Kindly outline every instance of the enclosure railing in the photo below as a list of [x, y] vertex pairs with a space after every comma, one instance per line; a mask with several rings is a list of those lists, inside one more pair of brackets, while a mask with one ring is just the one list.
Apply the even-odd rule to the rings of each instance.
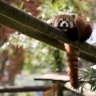
[[29, 91], [33, 92], [38, 91], [43, 91], [41, 92], [51, 89], [51, 86], [26, 86], [22, 87], [18, 86], [19, 87], [15, 86], [7, 86], [9, 87], [0, 86], [0, 93], [8, 92], [6, 93], [11, 92], [11, 93], [14, 92], [12, 93], [19, 92], [31, 92]]
[[[0, 87], [0, 93], [5, 93], [6, 92], [6, 93], [17, 93], [17, 92], [20, 92], [21, 93], [21, 92], [30, 92], [31, 91], [31, 92], [44, 92], [44, 96], [52, 96], [52, 95], [48, 95], [48, 94], [50, 94], [51, 92], [48, 92], [51, 91], [51, 90], [55, 92], [56, 88], [59, 86], [54, 87], [54, 85], [53, 86], [24, 86], [24, 87], [20, 87], [19, 85], [17, 88], [16, 86], [8, 86], [8, 87], [4, 87], [4, 86], [2, 86]], [[75, 93], [76, 95], [85, 96], [81, 94], [71, 90], [68, 88], [67, 88], [63, 86], [63, 90], [71, 91], [72, 93]], [[53, 96], [56, 96], [56, 95], [54, 95], [54, 93], [53, 93]], [[47, 94], [47, 95], [46, 94]], [[58, 95], [57, 96], [58, 96]]]

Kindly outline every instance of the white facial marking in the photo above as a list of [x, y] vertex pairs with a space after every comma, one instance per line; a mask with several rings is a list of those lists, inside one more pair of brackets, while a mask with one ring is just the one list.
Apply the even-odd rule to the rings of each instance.
[[64, 23], [65, 24], [67, 25], [64, 27], [69, 27], [68, 23], [66, 21], [62, 21], [60, 25], [60, 27], [63, 27]]
[[73, 26], [73, 22], [70, 22], [70, 28], [74, 27]]
[[63, 17], [62, 19], [61, 17], [58, 23], [57, 20], [54, 24], [54, 27], [57, 27], [59, 22], [62, 21], [63, 21]]

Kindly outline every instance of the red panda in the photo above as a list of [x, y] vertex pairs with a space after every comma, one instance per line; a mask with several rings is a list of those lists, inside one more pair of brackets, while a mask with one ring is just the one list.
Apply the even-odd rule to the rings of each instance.
[[[83, 43], [84, 42], [89, 38], [92, 32], [92, 28], [91, 25], [86, 23], [81, 17], [74, 15], [62, 14], [64, 15], [59, 15], [56, 17], [52, 23], [52, 27], [53, 26], [61, 30], [65, 30], [63, 31], [67, 33], [66, 34], [69, 40], [74, 41], [79, 41]], [[72, 46], [66, 43], [64, 44], [65, 46], [66, 54], [68, 69], [68, 74], [70, 78], [70, 82], [73, 87], [74, 88], [78, 88], [79, 83], [78, 76], [78, 61], [79, 53], [79, 49]]]

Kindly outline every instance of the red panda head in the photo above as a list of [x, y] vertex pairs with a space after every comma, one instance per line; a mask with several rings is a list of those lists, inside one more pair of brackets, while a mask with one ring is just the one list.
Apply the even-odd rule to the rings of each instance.
[[55, 27], [60, 29], [61, 30], [67, 31], [68, 29], [76, 27], [75, 26], [76, 15], [72, 15], [64, 14], [62, 15], [58, 15], [54, 20], [53, 24], [51, 24]]

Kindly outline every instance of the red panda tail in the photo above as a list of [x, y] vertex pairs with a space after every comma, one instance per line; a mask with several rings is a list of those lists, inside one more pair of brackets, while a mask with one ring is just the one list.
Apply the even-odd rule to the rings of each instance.
[[92, 26], [90, 24], [86, 24], [85, 32], [84, 32], [86, 37], [85, 41], [91, 36], [92, 32]]
[[83, 34], [80, 39], [80, 42], [84, 43], [82, 42], [84, 42], [91, 36], [92, 32], [92, 28], [90, 24], [86, 24], [85, 30], [84, 30], [82, 34]]
[[68, 69], [68, 74], [70, 78], [70, 82], [72, 86], [72, 87], [77, 88], [78, 88], [78, 82], [79, 84], [78, 75], [78, 60], [79, 52], [78, 48], [76, 48], [68, 44], [65, 44], [66, 53], [67, 57]]

